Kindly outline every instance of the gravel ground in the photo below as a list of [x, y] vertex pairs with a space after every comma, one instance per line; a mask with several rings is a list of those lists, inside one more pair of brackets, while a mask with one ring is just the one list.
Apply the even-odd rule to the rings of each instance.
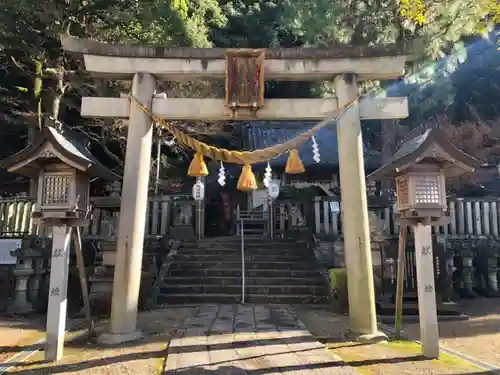
[[20, 348], [31, 345], [33, 345], [39, 340], [44, 337], [44, 321], [40, 317], [22, 318], [15, 318], [0, 318], [0, 363], [6, 360], [13, 355], [17, 354], [21, 350]]
[[[197, 311], [196, 307], [172, 307], [168, 309], [141, 313], [139, 317], [139, 327], [145, 331], [146, 335], [145, 339], [128, 346], [104, 348], [96, 346], [93, 341], [83, 338], [67, 342], [62, 360], [53, 364], [43, 363], [43, 351], [29, 358], [28, 362], [19, 364], [11, 369], [8, 373], [28, 375], [63, 374], [73, 374], [77, 373], [107, 375], [151, 375], [162, 374], [164, 358], [166, 354], [166, 345], [184, 321]], [[103, 331], [107, 326], [107, 321], [102, 321], [97, 326], [97, 331]], [[67, 340], [71, 338], [71, 335], [67, 335]]]

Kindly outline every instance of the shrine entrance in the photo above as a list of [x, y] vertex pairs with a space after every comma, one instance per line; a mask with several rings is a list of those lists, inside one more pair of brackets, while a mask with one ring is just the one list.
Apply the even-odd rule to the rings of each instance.
[[235, 190], [223, 189], [223, 190], [209, 194], [206, 200], [204, 212], [205, 212], [205, 218], [204, 216], [205, 226], [204, 237], [218, 237], [231, 236], [236, 233], [236, 221], [235, 208], [238, 204], [239, 195]]
[[[374, 291], [362, 140], [360, 119], [386, 119], [408, 117], [407, 98], [359, 97], [358, 81], [399, 78], [404, 72], [406, 61], [417, 52], [411, 44], [326, 49], [304, 48], [253, 50], [177, 48], [113, 45], [64, 36], [61, 43], [66, 51], [83, 56], [86, 69], [90, 74], [100, 78], [132, 81], [130, 95], [119, 98], [82, 97], [81, 115], [88, 117], [128, 119], [129, 123], [121, 205], [118, 234], [116, 267], [111, 318], [111, 331], [116, 340], [125, 341], [136, 338], [137, 301], [140, 279], [151, 155], [153, 124], [158, 122], [181, 143], [196, 153], [187, 174], [197, 177], [208, 175], [204, 157], [223, 163], [239, 164], [243, 168], [238, 183], [239, 190], [250, 191], [258, 187], [252, 168], [253, 164], [264, 163], [280, 155], [290, 153], [286, 173], [301, 173], [304, 169], [296, 148], [322, 128], [336, 121], [339, 145], [340, 181], [342, 199], [344, 238], [348, 278], [351, 327], [354, 332], [370, 336], [377, 335]], [[236, 120], [316, 120], [321, 121], [313, 128], [284, 143], [266, 149], [247, 152], [224, 150], [203, 143], [166, 122], [173, 120]], [[322, 81], [333, 80], [336, 98], [298, 99], [264, 99], [264, 84], [266, 80]], [[220, 99], [170, 98], [156, 94], [157, 82], [163, 80], [184, 81], [206, 79], [226, 80], [226, 96]]]

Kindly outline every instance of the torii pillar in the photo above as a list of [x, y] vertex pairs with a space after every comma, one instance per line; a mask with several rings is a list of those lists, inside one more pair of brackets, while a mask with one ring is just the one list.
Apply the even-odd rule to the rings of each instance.
[[[137, 106], [131, 106], [129, 113], [129, 121], [119, 220], [117, 236], [117, 247], [115, 269], [113, 284], [111, 314], [109, 332], [99, 336], [98, 341], [103, 344], [112, 344], [132, 341], [142, 337], [142, 332], [137, 329], [137, 319], [139, 295], [142, 270], [142, 263], [150, 173], [153, 126], [152, 119]], [[137, 73], [133, 76], [131, 93], [140, 103], [150, 110], [156, 88], [156, 80], [152, 75], [145, 73]]]
[[[156, 116], [168, 120], [232, 120], [234, 113], [223, 99], [165, 98], [153, 97], [155, 78], [173, 80], [224, 79], [226, 75], [226, 59], [229, 50], [216, 48], [205, 49], [199, 48], [185, 49], [114, 45], [70, 37], [61, 37], [64, 50], [83, 56], [88, 73], [101, 78], [134, 80], [132, 94]], [[265, 50], [262, 80], [331, 80], [334, 76], [337, 101], [329, 99], [263, 99], [258, 108], [238, 108], [237, 120], [322, 120], [329, 117], [357, 96], [357, 81], [379, 79], [395, 79], [404, 74], [406, 61], [417, 52], [418, 47], [410, 44], [365, 47], [324, 49], [302, 48]], [[377, 329], [363, 154], [360, 120], [402, 118], [408, 117], [407, 98], [364, 98], [348, 110], [338, 122], [339, 156], [343, 211], [351, 329], [361, 339], [384, 337]], [[136, 331], [137, 305], [147, 194], [147, 180], [145, 176], [149, 172], [151, 148], [151, 121], [127, 98], [86, 98], [82, 99], [81, 116], [104, 118], [130, 118], [119, 230], [117, 262], [114, 282], [111, 325], [112, 341], [129, 341], [139, 336]]]
[[[359, 104], [358, 102], [346, 111], [337, 123], [341, 201], [343, 220], [344, 242], [344, 250], [347, 273], [349, 312], [352, 327], [360, 340], [386, 339], [385, 335], [378, 331], [376, 317], [373, 269], [371, 255], [371, 242], [366, 187], [363, 145], [361, 127]], [[358, 97], [358, 91], [357, 78], [355, 74], [342, 74], [335, 78], [334, 85], [339, 107], [347, 105]]]

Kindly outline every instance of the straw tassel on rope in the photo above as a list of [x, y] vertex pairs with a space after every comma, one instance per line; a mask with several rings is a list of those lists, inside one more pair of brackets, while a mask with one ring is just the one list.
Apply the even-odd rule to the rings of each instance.
[[255, 176], [252, 170], [252, 169], [251, 165], [247, 164], [245, 164], [242, 169], [242, 171], [238, 180], [237, 185], [237, 189], [241, 191], [250, 191], [255, 190], [258, 188]]
[[305, 169], [299, 154], [298, 150], [295, 149], [290, 151], [290, 154], [286, 165], [285, 172], [289, 174], [300, 174], [305, 172]]
[[208, 170], [202, 154], [200, 153], [196, 153], [193, 159], [190, 164], [188, 171], [188, 175], [192, 177], [198, 177], [207, 176], [208, 174]]

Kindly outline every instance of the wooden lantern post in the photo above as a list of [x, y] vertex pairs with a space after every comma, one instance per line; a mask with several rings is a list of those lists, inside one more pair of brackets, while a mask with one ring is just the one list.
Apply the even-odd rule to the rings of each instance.
[[471, 172], [481, 164], [478, 160], [456, 148], [448, 141], [448, 137], [436, 128], [426, 130], [422, 135], [405, 142], [393, 156], [388, 163], [369, 175], [368, 179], [376, 180], [391, 177], [396, 179], [397, 204], [397, 213], [401, 221], [402, 226], [408, 225], [413, 226], [416, 258], [420, 337], [423, 355], [428, 358], [439, 358], [439, 339], [435, 289], [434, 256], [432, 246], [432, 238], [431, 225], [442, 224], [449, 218], [446, 195], [445, 178], [459, 175], [465, 172]]
[[60, 124], [55, 126], [46, 126], [34, 142], [18, 153], [1, 161], [0, 166], [11, 172], [21, 174], [37, 180], [37, 201], [32, 215], [39, 225], [52, 227], [52, 248], [49, 295], [46, 332], [47, 336], [45, 352], [45, 359], [53, 362], [62, 358], [63, 353], [67, 307], [67, 289], [69, 269], [71, 231], [76, 228], [76, 243], [77, 259], [89, 328], [93, 329], [88, 298], [88, 292], [84, 270], [79, 227], [89, 224], [89, 181], [93, 176], [112, 180], [118, 177], [101, 165], [79, 141], [76, 135], [62, 130]]

